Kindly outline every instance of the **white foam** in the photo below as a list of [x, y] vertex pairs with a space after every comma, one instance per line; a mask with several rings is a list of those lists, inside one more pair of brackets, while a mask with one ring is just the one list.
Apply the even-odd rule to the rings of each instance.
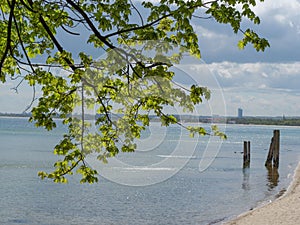
[[125, 168], [120, 167], [120, 169], [124, 170], [135, 171], [172, 171], [176, 170], [176, 168], [162, 167], [123, 167]]
[[191, 156], [177, 155], [157, 155], [158, 157], [165, 158], [174, 158], [189, 159], [196, 159], [196, 156]]

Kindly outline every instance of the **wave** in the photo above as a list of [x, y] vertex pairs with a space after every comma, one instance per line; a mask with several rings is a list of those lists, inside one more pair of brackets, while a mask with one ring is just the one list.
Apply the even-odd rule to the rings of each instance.
[[35, 167], [31, 165], [21, 164], [0, 164], [0, 168], [2, 169], [2, 168], [6, 169], [7, 168], [14, 168], [18, 169], [31, 168], [35, 168]]
[[176, 168], [164, 167], [123, 167], [125, 168], [120, 167], [120, 169], [124, 170], [135, 171], [172, 171], [176, 170]]
[[198, 157], [194, 156], [190, 156], [178, 155], [157, 155], [158, 157], [165, 158], [173, 158], [188, 159], [195, 159]]

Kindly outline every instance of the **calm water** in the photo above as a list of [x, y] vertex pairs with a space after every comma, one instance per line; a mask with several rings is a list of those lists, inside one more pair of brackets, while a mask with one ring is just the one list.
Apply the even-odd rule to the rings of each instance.
[[[37, 172], [41, 170], [51, 171], [52, 166], [57, 158], [52, 153], [53, 146], [56, 144], [64, 130], [62, 126], [52, 132], [48, 132], [35, 128], [23, 118], [0, 118], [0, 218], [0, 224], [56, 225], [83, 224], [212, 224], [231, 217], [258, 205], [264, 201], [272, 200], [279, 192], [287, 187], [292, 178], [292, 174], [298, 162], [300, 153], [300, 127], [255, 126], [235, 125], [227, 126], [226, 131], [228, 138], [222, 145], [213, 163], [203, 172], [199, 172], [199, 163], [204, 155], [205, 145], [207, 138], [200, 139], [195, 151], [186, 165], [173, 176], [162, 182], [148, 186], [138, 187], [122, 185], [100, 177], [98, 184], [88, 185], [78, 184], [79, 178], [75, 176], [70, 179], [69, 184], [56, 184], [48, 180], [40, 180], [37, 176]], [[132, 154], [119, 155], [118, 159], [129, 164], [148, 165], [164, 159], [173, 158], [179, 162], [184, 159], [184, 154], [172, 154], [172, 149], [179, 138], [186, 141], [190, 140], [186, 133], [180, 134], [180, 128], [170, 127], [163, 142], [153, 150], [144, 152], [140, 151]], [[265, 169], [264, 164], [272, 135], [274, 129], [281, 129], [281, 146], [279, 176], [278, 180], [271, 179], [271, 173]], [[242, 170], [242, 152], [244, 140], [251, 140], [251, 168]], [[123, 168], [117, 174], [131, 179], [138, 172], [133, 169]], [[168, 167], [158, 167], [154, 172], [160, 175], [166, 172]], [[148, 170], [143, 169], [146, 177]]]

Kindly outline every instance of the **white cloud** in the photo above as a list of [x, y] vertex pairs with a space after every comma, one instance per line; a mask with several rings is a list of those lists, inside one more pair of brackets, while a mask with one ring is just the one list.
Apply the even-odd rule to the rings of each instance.
[[297, 0], [288, 0], [290, 1], [282, 0], [267, 0], [263, 2], [257, 1], [257, 5], [253, 8], [254, 11], [261, 16], [262, 16], [265, 14], [269, 14], [270, 11], [278, 11], [287, 12], [286, 16], [294, 15], [299, 13], [300, 5], [299, 1]]
[[197, 34], [201, 37], [209, 38], [214, 39], [220, 40], [220, 38], [224, 38], [229, 37], [224, 34], [221, 34], [216, 32], [212, 30], [210, 30], [202, 26], [198, 25], [194, 25], [193, 27], [194, 27], [195, 32], [197, 32]]
[[295, 61], [299, 60], [300, 56], [298, 49], [300, 48], [300, 21], [299, 19], [300, 5], [299, 1], [293, 0], [286, 1], [282, 0], [267, 0], [263, 2], [257, 1], [257, 5], [253, 9], [260, 18], [262, 23], [258, 25], [253, 25], [253, 23], [246, 20], [242, 23], [242, 30], [249, 28], [257, 32], [260, 36], [268, 39], [270, 43], [271, 47], [267, 48], [265, 52], [257, 52], [252, 48], [250, 44], [242, 51], [238, 50], [237, 45], [238, 41], [242, 38], [242, 33], [234, 34], [229, 25], [216, 23], [211, 20], [195, 20], [195, 30], [199, 36], [199, 41], [202, 54], [204, 60], [211, 62], [233, 61], [238, 62], [254, 62], [258, 61], [271, 62], [278, 62]]
[[[291, 0], [287, 1], [285, 0], [278, 0], [274, 1], [268, 0], [270, 1], [259, 2], [254, 9], [258, 16], [260, 16], [262, 22], [260, 26], [264, 29], [265, 28], [270, 31], [267, 33], [274, 35], [277, 39], [279, 36], [282, 42], [286, 43], [286, 48], [290, 48], [294, 45], [293, 41], [299, 41], [300, 20], [299, 19], [300, 6], [300, 2], [296, 0]], [[272, 40], [274, 38], [271, 36], [268, 37]], [[275, 48], [277, 46], [272, 46]]]
[[[284, 115], [289, 116], [299, 116], [300, 112], [300, 105], [298, 104], [300, 96], [295, 95], [282, 92], [274, 92], [270, 90], [264, 93], [262, 92], [256, 92], [255, 89], [242, 92], [241, 90], [234, 91], [225, 89], [224, 92], [226, 103], [228, 115], [237, 115], [237, 108], [242, 107], [246, 116], [253, 116], [257, 115], [264, 116], [280, 116]], [[236, 96], [239, 96], [240, 101], [238, 103], [236, 100]]]
[[[210, 113], [223, 115], [227, 111], [227, 115], [236, 115], [237, 108], [242, 107], [245, 115], [254, 115], [279, 116], [284, 114], [287, 116], [300, 116], [300, 62], [288, 63], [246, 63], [226, 62], [206, 64], [199, 62], [199, 65], [191, 67], [183, 65], [189, 67], [185, 70], [191, 74], [199, 74], [199, 84], [209, 87], [212, 91], [212, 99], [209, 105], [203, 105], [200, 112], [206, 114]], [[14, 93], [11, 89], [15, 84], [11, 83], [5, 85], [1, 84], [0, 101], [0, 112], [22, 112], [31, 101], [32, 94], [32, 90], [24, 85], [20, 86], [19, 94]], [[214, 74], [220, 86], [215, 84], [215, 82], [209, 74]], [[217, 91], [222, 91], [225, 101], [226, 110], [223, 109], [223, 96]]]
[[261, 75], [266, 78], [268, 78], [269, 77], [264, 71]]
[[[208, 86], [212, 92], [212, 97], [209, 102], [210, 106], [209, 110], [202, 105], [200, 112], [205, 114], [211, 114], [208, 112], [215, 112], [212, 114], [227, 115], [236, 115], [238, 107], [244, 108], [245, 115], [280, 116], [284, 115], [289, 116], [300, 116], [300, 104], [298, 104], [300, 97], [300, 62], [286, 63], [241, 63], [227, 62], [204, 64], [200, 62], [198, 66], [196, 63], [182, 65], [188, 75], [193, 75], [198, 77], [198, 84]], [[211, 75], [214, 75], [219, 85], [214, 82]], [[221, 91], [223, 94], [215, 94]], [[224, 104], [226, 109], [221, 108]], [[207, 67], [210, 71], [208, 74]], [[225, 101], [223, 101], [223, 95]]]
[[221, 85], [224, 85], [224, 87], [245, 87], [249, 88], [258, 87], [263, 84], [266, 85], [263, 87], [282, 89], [296, 91], [300, 92], [300, 62], [290, 63], [235, 63], [223, 62], [221, 63], [213, 63], [209, 66], [213, 73], [215, 73], [220, 81]]
[[300, 104], [298, 103], [300, 99], [300, 62], [290, 63], [247, 63], [241, 64], [237, 63], [224, 62], [220, 63], [216, 63], [208, 64], [208, 66], [216, 76], [223, 90], [225, 98], [228, 115], [236, 115], [237, 108], [241, 107], [245, 110], [245, 115], [256, 115], [275, 116], [286, 115], [295, 116], [300, 114]]

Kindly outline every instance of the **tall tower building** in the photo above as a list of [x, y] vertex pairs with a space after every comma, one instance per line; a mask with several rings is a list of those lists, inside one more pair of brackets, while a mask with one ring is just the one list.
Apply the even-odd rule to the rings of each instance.
[[238, 118], [242, 118], [243, 116], [243, 109], [242, 108], [238, 108]]

